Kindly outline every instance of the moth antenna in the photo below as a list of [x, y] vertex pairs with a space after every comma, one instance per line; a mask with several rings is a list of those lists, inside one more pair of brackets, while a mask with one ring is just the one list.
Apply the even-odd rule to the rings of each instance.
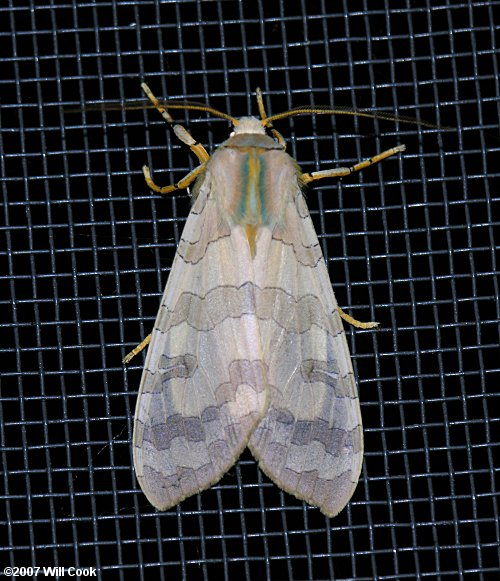
[[326, 107], [300, 106], [278, 114], [272, 115], [262, 120], [263, 126], [268, 126], [270, 122], [294, 116], [306, 114], [335, 115], [346, 115], [371, 118], [396, 122], [409, 123], [432, 128], [442, 128], [432, 123], [414, 118], [409, 116], [399, 115], [383, 112], [375, 112], [363, 110], [358, 110], [347, 107], [330, 108]]

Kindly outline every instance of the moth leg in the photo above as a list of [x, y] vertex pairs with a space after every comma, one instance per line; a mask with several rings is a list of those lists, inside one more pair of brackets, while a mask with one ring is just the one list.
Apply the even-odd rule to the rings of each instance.
[[167, 111], [166, 107], [161, 104], [152, 92], [146, 83], [142, 83], [141, 86], [155, 108], [159, 111], [162, 116], [172, 127], [178, 139], [190, 147], [191, 151], [196, 155], [201, 164], [205, 163], [210, 157], [203, 145], [196, 141], [182, 125], [176, 124], [174, 120]]
[[179, 189], [186, 189], [205, 169], [206, 162], [202, 164], [193, 170], [178, 182], [176, 184], [162, 187], [157, 185], [153, 180], [148, 166], [143, 166], [143, 171], [146, 182], [150, 188], [154, 191], [161, 194], [166, 194]]
[[378, 327], [380, 323], [378, 322], [362, 322], [352, 317], [348, 314], [344, 312], [341, 308], [337, 306], [340, 317], [350, 324], [357, 328], [364, 329], [370, 329]]
[[405, 145], [400, 145], [380, 153], [369, 159], [363, 161], [350, 167], [344, 167], [309, 173], [304, 173], [302, 176], [302, 183], [306, 184], [313, 181], [325, 178], [338, 177], [344, 177], [354, 172], [362, 170], [387, 158], [403, 151], [406, 149]]
[[[256, 95], [259, 112], [262, 120], [266, 119], [267, 115], [264, 107], [262, 93], [261, 89], [258, 86], [256, 89]], [[266, 126], [271, 132], [274, 137], [283, 148], [284, 151], [286, 151], [286, 143], [282, 135], [278, 131], [274, 129], [272, 124], [270, 121]]]
[[[400, 145], [380, 153], [373, 157], [348, 168], [339, 168], [309, 173], [302, 174], [302, 183], [306, 184], [312, 181], [332, 177], [343, 177], [357, 171], [362, 170], [387, 158], [400, 152], [405, 151], [406, 147], [404, 145]], [[355, 319], [346, 313], [339, 307], [336, 307], [342, 319], [357, 328], [366, 329], [375, 328], [379, 326], [379, 322], [362, 322]]]
[[282, 147], [284, 152], [285, 150], [286, 152], [286, 143], [283, 137], [278, 131], [271, 127], [270, 126], [270, 130], [272, 134], [277, 141]]
[[149, 334], [146, 338], [131, 351], [123, 358], [122, 363], [127, 364], [139, 353], [149, 344], [151, 340], [152, 334]]

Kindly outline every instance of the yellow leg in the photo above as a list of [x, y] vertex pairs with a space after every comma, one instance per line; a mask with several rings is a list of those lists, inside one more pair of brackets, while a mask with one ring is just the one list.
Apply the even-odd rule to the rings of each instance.
[[339, 168], [309, 173], [302, 174], [302, 183], [309, 183], [309, 182], [321, 179], [335, 177], [344, 177], [354, 172], [362, 170], [387, 158], [403, 151], [407, 148], [403, 145], [400, 145], [380, 153], [373, 157], [367, 160], [365, 160], [348, 168]]
[[188, 145], [193, 152], [202, 164], [208, 160], [210, 156], [203, 146], [193, 138], [185, 128], [179, 124], [176, 124], [174, 120], [167, 111], [166, 107], [161, 104], [145, 82], [140, 85], [154, 106], [168, 123], [173, 126], [174, 131], [179, 140]]
[[149, 168], [143, 165], [143, 172], [148, 186], [154, 191], [161, 194], [167, 194], [177, 190], [186, 188], [204, 171], [206, 163], [210, 156], [202, 145], [194, 140], [194, 139], [184, 127], [175, 123], [165, 107], [161, 104], [149, 88], [144, 82], [141, 86], [153, 105], [168, 123], [173, 126], [173, 129], [178, 139], [190, 147], [191, 151], [195, 154], [200, 162], [200, 165], [175, 184], [163, 187], [156, 185], [151, 176]]
[[[348, 168], [338, 168], [310, 173], [306, 173], [302, 175], [302, 183], [306, 184], [310, 182], [325, 178], [336, 177], [342, 177], [350, 174], [354, 172], [362, 170], [387, 158], [400, 152], [405, 151], [406, 147], [404, 145], [400, 145], [380, 153], [373, 157]], [[357, 328], [364, 329], [371, 329], [379, 326], [379, 322], [362, 322], [355, 319], [346, 313], [340, 307], [336, 307], [342, 319]]]
[[205, 163], [194, 169], [181, 180], [173, 185], [165, 186], [163, 187], [156, 185], [151, 176], [150, 171], [148, 166], [143, 166], [143, 171], [145, 178], [146, 182], [151, 189], [156, 192], [162, 194], [167, 194], [179, 189], [184, 189], [188, 187], [205, 169]]
[[380, 323], [376, 322], [362, 322], [355, 319], [346, 313], [339, 307], [336, 307], [341, 317], [347, 322], [357, 328], [364, 329], [370, 329], [378, 327]]
[[[262, 91], [258, 86], [256, 89], [256, 95], [259, 112], [262, 120], [266, 119], [267, 117], [264, 106], [263, 102]], [[282, 146], [284, 151], [286, 151], [286, 143], [283, 137], [278, 131], [273, 128], [272, 123], [268, 123], [266, 126], [271, 132], [280, 145]]]
[[122, 360], [124, 364], [127, 364], [139, 353], [149, 344], [151, 340], [152, 334], [149, 334], [145, 339], [130, 352], [125, 356]]
[[[168, 123], [172, 125], [175, 133], [179, 140], [189, 146], [200, 162], [200, 166], [194, 169], [181, 180], [174, 185], [159, 187], [153, 180], [148, 166], [143, 166], [143, 172], [148, 186], [154, 191], [161, 194], [166, 194], [179, 189], [185, 189], [205, 170], [205, 166], [210, 156], [203, 146], [196, 141], [183, 126], [176, 124], [164, 106], [162, 106], [147, 85], [144, 82], [141, 86], [152, 103]], [[150, 343], [153, 334], [149, 334], [146, 338], [129, 353], [123, 358], [123, 363], [127, 364]]]

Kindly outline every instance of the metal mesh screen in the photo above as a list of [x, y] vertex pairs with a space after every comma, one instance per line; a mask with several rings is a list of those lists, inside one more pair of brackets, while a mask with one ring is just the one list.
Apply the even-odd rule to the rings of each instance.
[[[500, 569], [498, 488], [499, 352], [498, 208], [500, 91], [497, 34], [500, 21], [500, 1], [278, 2], [119, 0], [71, 1], [11, 0], [0, 7], [1, 74], [0, 143], [3, 205], [0, 254], [2, 331], [0, 432], [2, 497], [0, 561], [3, 567], [96, 567], [98, 578], [225, 579], [323, 579], [486, 578]], [[365, 435], [365, 460], [358, 488], [345, 510], [333, 520], [281, 491], [261, 473], [248, 450], [219, 484], [162, 514], [152, 509], [138, 487], [131, 459], [132, 418], [144, 355], [125, 368], [121, 358], [150, 331], [190, 203], [185, 192], [163, 198], [150, 194], [140, 168], [148, 162], [159, 184], [174, 183], [197, 163], [155, 111], [130, 110], [67, 112], [63, 109], [141, 98], [140, 83], [145, 79], [158, 96], [202, 101], [238, 117], [256, 112], [255, 87], [263, 88], [267, 110], [276, 113], [302, 104], [341, 105], [389, 111], [425, 119], [443, 129], [352, 118], [301, 117], [276, 124], [288, 141], [288, 150], [306, 171], [347, 165], [403, 142], [408, 152], [339, 182], [322, 182], [307, 191], [308, 204], [324, 250], [339, 304], [358, 319], [382, 322], [377, 332], [347, 329], [360, 395]], [[228, 123], [199, 112], [175, 114], [210, 151], [228, 136]]]

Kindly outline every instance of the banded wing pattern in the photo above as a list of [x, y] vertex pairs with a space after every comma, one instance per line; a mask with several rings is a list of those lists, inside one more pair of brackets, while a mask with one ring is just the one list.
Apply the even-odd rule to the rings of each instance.
[[[210, 486], [219, 480], [234, 463], [247, 444], [250, 435], [264, 413], [268, 393], [252, 287], [248, 286], [251, 263], [246, 240], [240, 230], [231, 231], [220, 223], [215, 201], [202, 191], [188, 218], [157, 317], [141, 383], [136, 410], [133, 446], [136, 473], [142, 489], [151, 503], [161, 510], [172, 507], [185, 498]], [[234, 256], [238, 256], [239, 269], [234, 268]]]
[[264, 289], [256, 296], [269, 388], [269, 405], [266, 415], [251, 436], [249, 447], [263, 470], [280, 488], [320, 508], [327, 516], [334, 517], [348, 502], [356, 487], [363, 460], [363, 435], [358, 396], [344, 330], [321, 251], [303, 196], [297, 188], [293, 201], [290, 195], [284, 224], [275, 230], [264, 248], [257, 250], [256, 261], [263, 263], [254, 270], [262, 274], [256, 285]]

